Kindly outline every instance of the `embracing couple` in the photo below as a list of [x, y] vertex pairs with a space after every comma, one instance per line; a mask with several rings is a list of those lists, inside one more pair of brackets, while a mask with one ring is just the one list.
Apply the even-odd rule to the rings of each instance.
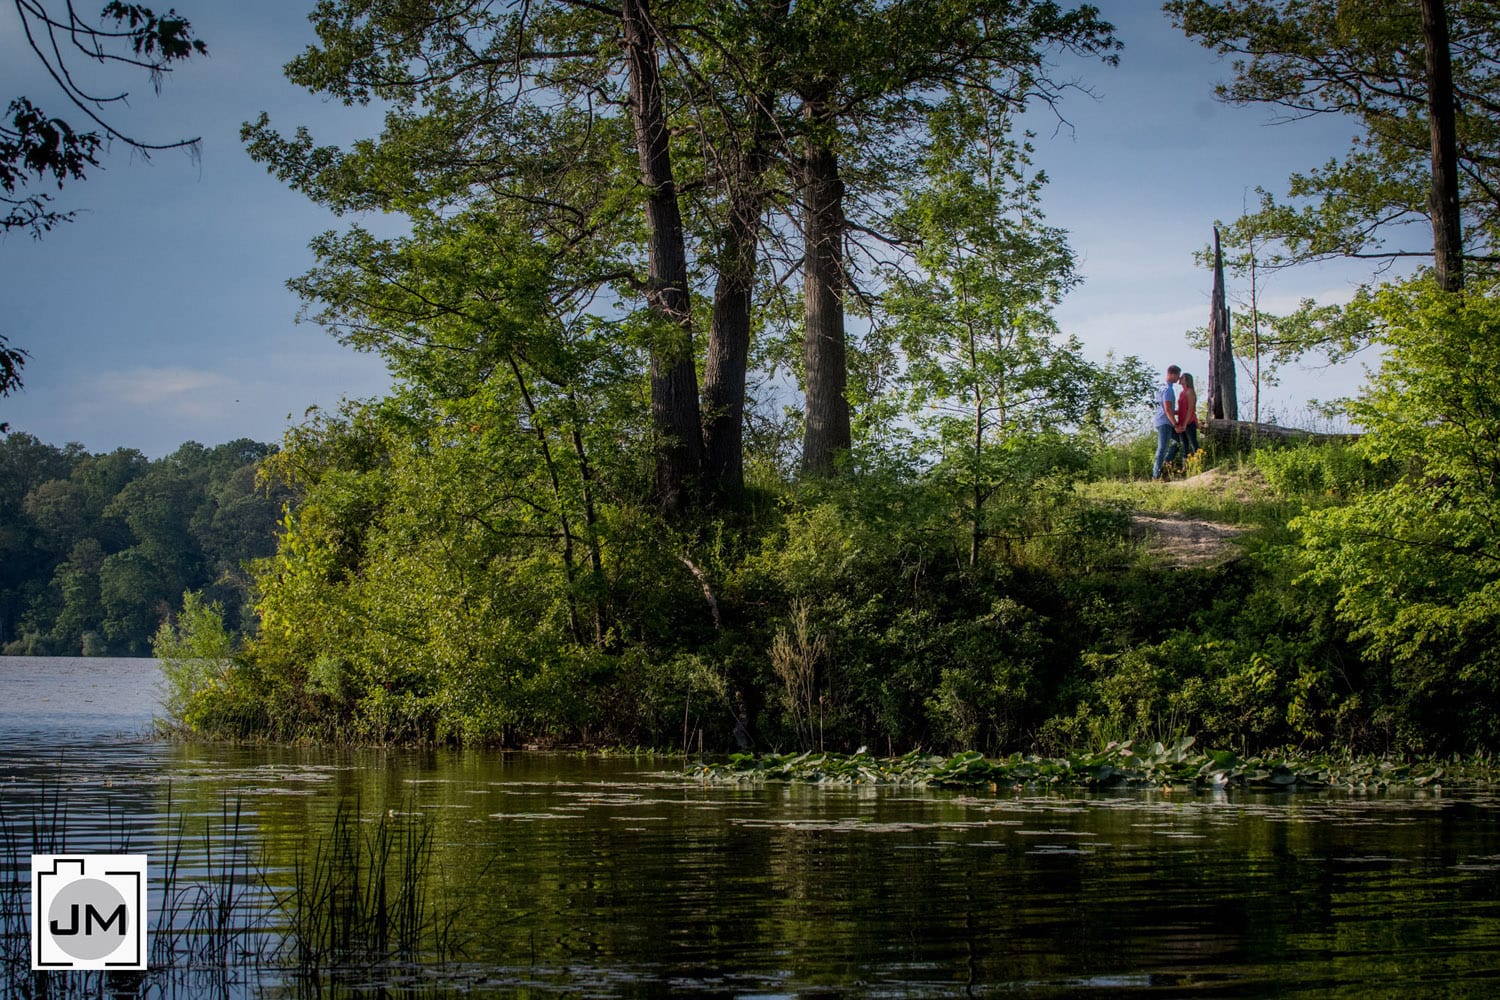
[[1166, 370], [1166, 384], [1157, 392], [1154, 422], [1158, 435], [1158, 441], [1152, 472], [1152, 480], [1160, 480], [1165, 465], [1173, 460], [1179, 449], [1184, 459], [1198, 451], [1198, 426], [1193, 375], [1181, 372], [1179, 366], [1171, 365]]

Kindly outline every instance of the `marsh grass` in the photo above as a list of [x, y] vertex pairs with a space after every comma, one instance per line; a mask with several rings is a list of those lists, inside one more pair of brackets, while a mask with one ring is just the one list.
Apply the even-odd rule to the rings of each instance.
[[[268, 987], [285, 996], [323, 996], [326, 983], [355, 974], [365, 982], [411, 978], [414, 968], [428, 973], [459, 956], [455, 910], [444, 910], [427, 890], [434, 876], [432, 823], [408, 811], [364, 822], [357, 807], [341, 801], [333, 823], [308, 839], [288, 887], [275, 886], [251, 834], [241, 800], [224, 798], [218, 815], [203, 817], [201, 826], [176, 807], [169, 787], [155, 843], [142, 846], [124, 814], [108, 814], [103, 831], [86, 832], [70, 821], [67, 801], [58, 789], [46, 786], [22, 805], [0, 797], [0, 996], [17, 1000], [81, 1000], [98, 997], [236, 997], [261, 995]], [[31, 854], [141, 852], [149, 853], [150, 954], [148, 971], [31, 971], [29, 892]]]
[[156, 860], [148, 870], [151, 918], [148, 971], [31, 971], [29, 894], [31, 854], [132, 853], [141, 850], [127, 815], [108, 811], [103, 831], [86, 834], [70, 821], [67, 802], [60, 789], [43, 785], [33, 800], [19, 807], [0, 798], [0, 863], [6, 876], [0, 894], [0, 987], [7, 998], [55, 998], [231, 995], [258, 981], [267, 933], [254, 888], [259, 882], [238, 801], [225, 800], [217, 823], [206, 817], [201, 833], [204, 853], [190, 874], [186, 869], [186, 848], [200, 833], [189, 830], [187, 815], [175, 811], [170, 789], [160, 821], [164, 850], [149, 852]]
[[411, 966], [417, 962], [443, 964], [458, 956], [459, 942], [455, 933], [458, 910], [440, 908], [427, 892], [433, 877], [433, 829], [431, 823], [411, 809], [388, 811], [372, 821], [363, 821], [357, 804], [340, 803], [333, 819], [293, 867], [291, 887], [276, 895], [276, 905], [288, 925], [277, 954], [304, 980], [317, 983], [325, 973], [351, 967]]

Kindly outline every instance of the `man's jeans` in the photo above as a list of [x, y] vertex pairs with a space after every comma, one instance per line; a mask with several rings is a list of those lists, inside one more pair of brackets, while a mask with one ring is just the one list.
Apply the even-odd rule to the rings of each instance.
[[1158, 443], [1153, 466], [1152, 479], [1160, 479], [1163, 465], [1172, 458], [1178, 439], [1174, 426], [1168, 425], [1157, 425]]

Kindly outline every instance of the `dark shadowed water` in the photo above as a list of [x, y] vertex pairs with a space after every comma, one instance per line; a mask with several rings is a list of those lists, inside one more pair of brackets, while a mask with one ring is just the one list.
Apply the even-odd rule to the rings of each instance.
[[[261, 879], [246, 900], [286, 888], [305, 847], [344, 805], [362, 816], [430, 823], [436, 846], [425, 888], [453, 918], [463, 957], [444, 964], [345, 972], [324, 996], [1078, 997], [1487, 997], [1500, 995], [1500, 804], [1494, 792], [1224, 794], [1155, 791], [1097, 795], [713, 785], [684, 780], [674, 759], [467, 752], [360, 752], [172, 745], [143, 739], [155, 704], [151, 661], [0, 659], [0, 806], [13, 818], [42, 803], [65, 807], [67, 850], [117, 848], [122, 835], [157, 862], [175, 827], [224, 829], [226, 800], [241, 808], [241, 843], [253, 844]], [[211, 865], [202, 836], [187, 838], [184, 867]], [[295, 992], [272, 975], [266, 996]]]

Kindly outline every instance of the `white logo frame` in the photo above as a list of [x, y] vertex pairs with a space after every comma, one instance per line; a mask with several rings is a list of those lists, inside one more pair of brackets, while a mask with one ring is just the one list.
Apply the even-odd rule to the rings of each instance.
[[[31, 903], [32, 971], [61, 970], [146, 970], [148, 952], [147, 855], [104, 854], [32, 855]], [[52, 911], [61, 894], [68, 910], [67, 927], [63, 926]]]

